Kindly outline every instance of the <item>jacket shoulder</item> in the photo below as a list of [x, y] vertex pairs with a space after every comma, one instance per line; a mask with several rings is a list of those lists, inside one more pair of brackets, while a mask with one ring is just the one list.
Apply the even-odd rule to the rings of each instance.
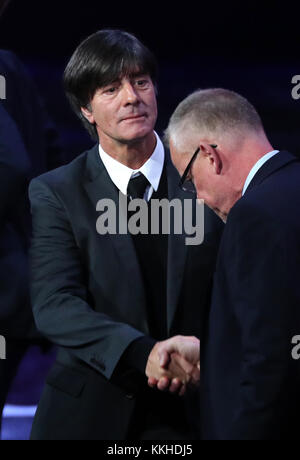
[[51, 188], [65, 187], [73, 183], [78, 183], [82, 178], [86, 169], [87, 158], [91, 152], [91, 150], [84, 152], [77, 157], [69, 163], [65, 165], [59, 167], [34, 178], [31, 182], [31, 184], [40, 183], [47, 185]]
[[13, 62], [17, 61], [17, 57], [16, 56], [12, 51], [3, 49], [0, 49], [0, 62], [4, 61], [6, 63]]
[[18, 57], [16, 54], [9, 50], [6, 50], [0, 49], [0, 71], [6, 73], [10, 76], [10, 75], [14, 75], [17, 73], [18, 78], [22, 78], [25, 73], [27, 76], [27, 71], [23, 63]]

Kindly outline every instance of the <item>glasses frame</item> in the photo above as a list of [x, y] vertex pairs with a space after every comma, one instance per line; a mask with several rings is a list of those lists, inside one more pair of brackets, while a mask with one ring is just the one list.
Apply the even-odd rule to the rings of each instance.
[[[196, 190], [188, 190], [184, 185], [187, 181], [186, 179], [195, 160], [197, 156], [200, 151], [200, 147], [198, 147], [195, 151], [184, 172], [180, 180], [179, 185], [179, 186], [183, 191], [192, 193], [196, 193]], [[210, 144], [210, 148], [211, 146], [214, 150], [215, 149], [219, 146], [215, 144]]]

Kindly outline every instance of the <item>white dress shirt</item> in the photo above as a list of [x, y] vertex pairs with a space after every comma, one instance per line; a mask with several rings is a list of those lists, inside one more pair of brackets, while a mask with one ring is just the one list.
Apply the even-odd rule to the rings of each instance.
[[159, 186], [160, 180], [163, 170], [165, 155], [164, 148], [159, 136], [155, 133], [157, 143], [154, 151], [150, 158], [146, 161], [140, 169], [134, 170], [116, 160], [104, 151], [99, 143], [99, 153], [102, 161], [112, 181], [121, 192], [125, 195], [127, 195], [127, 190], [130, 179], [142, 173], [146, 177], [150, 184], [146, 189], [144, 199], [149, 201], [154, 191], [157, 191]]
[[270, 152], [265, 155], [254, 165], [249, 174], [244, 185], [242, 195], [244, 195], [254, 177], [264, 164], [270, 159], [274, 156], [280, 152], [277, 150], [275, 150]]

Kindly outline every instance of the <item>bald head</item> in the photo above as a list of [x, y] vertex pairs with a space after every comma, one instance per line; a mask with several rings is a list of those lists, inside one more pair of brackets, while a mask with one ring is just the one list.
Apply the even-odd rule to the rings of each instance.
[[199, 152], [186, 177], [194, 183], [197, 191], [198, 198], [202, 199], [225, 221], [230, 210], [242, 195], [243, 186], [250, 171], [258, 160], [273, 149], [265, 134], [261, 119], [252, 104], [240, 95], [232, 91], [224, 89], [208, 89], [196, 91], [180, 103], [171, 118], [164, 137], [170, 146], [172, 161], [182, 176], [195, 150]]
[[198, 90], [190, 95], [179, 104], [172, 116], [165, 134], [165, 139], [169, 144], [170, 138], [178, 147], [192, 137], [190, 136], [195, 133], [207, 138], [214, 138], [220, 142], [220, 138], [225, 138], [229, 139], [233, 142], [235, 138], [240, 138], [250, 134], [261, 135], [264, 131], [261, 119], [257, 112], [250, 102], [240, 95], [232, 91], [224, 89], [212, 89]]

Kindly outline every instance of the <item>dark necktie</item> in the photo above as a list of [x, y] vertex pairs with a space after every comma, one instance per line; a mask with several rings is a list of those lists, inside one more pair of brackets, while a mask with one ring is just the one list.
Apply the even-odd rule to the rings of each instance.
[[145, 176], [142, 173], [137, 176], [133, 178], [130, 179], [127, 190], [127, 195], [131, 198], [129, 199], [134, 199], [138, 198], [143, 199], [145, 194], [146, 188], [150, 185], [149, 182]]

